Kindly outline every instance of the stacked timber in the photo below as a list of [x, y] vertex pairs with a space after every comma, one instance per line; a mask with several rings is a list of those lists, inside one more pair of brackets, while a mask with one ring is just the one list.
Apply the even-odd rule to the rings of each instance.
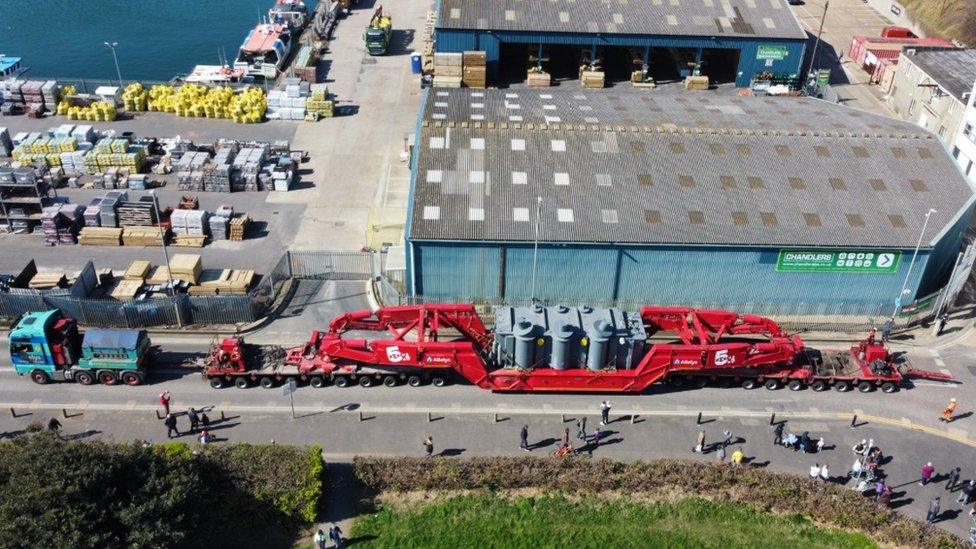
[[205, 245], [207, 237], [203, 235], [196, 235], [178, 234], [173, 236], [171, 243], [172, 246], [179, 247], [186, 247], [201, 248]]
[[151, 268], [151, 265], [149, 261], [141, 260], [136, 260], [129, 265], [123, 275], [123, 280], [137, 280], [141, 282], [145, 280], [149, 273]]
[[434, 87], [455, 88], [460, 88], [462, 83], [463, 71], [463, 57], [462, 53], [454, 53], [438, 52], [434, 54], [434, 78], [433, 83]]
[[245, 214], [238, 214], [232, 218], [230, 222], [230, 241], [243, 241], [250, 222], [249, 216]]
[[151, 227], [141, 226], [139, 227], [126, 227], [122, 229], [122, 241], [124, 246], [162, 246], [166, 232], [161, 236], [159, 227]]
[[30, 289], [43, 290], [63, 287], [67, 287], [67, 279], [64, 273], [37, 273], [30, 281], [28, 285]]
[[120, 246], [122, 237], [123, 229], [110, 227], [99, 227], [89, 226], [82, 229], [79, 235], [78, 241], [80, 245], [101, 246]]
[[709, 80], [708, 76], [687, 76], [684, 82], [685, 89], [692, 90], [709, 90]]
[[253, 270], [243, 270], [229, 269], [217, 270], [210, 269], [202, 271], [198, 284], [189, 288], [190, 295], [244, 294], [250, 289], [255, 276]]
[[583, 88], [601, 89], [605, 87], [605, 71], [581, 70], [580, 75], [581, 84]]
[[143, 280], [127, 280], [123, 279], [118, 282], [110, 294], [112, 298], [119, 300], [130, 300], [136, 297], [143, 286]]
[[196, 254], [176, 254], [171, 259], [169, 265], [170, 270], [174, 278], [185, 280], [196, 285], [203, 271], [201, 256]]
[[547, 72], [534, 69], [530, 69], [527, 74], [527, 78], [526, 85], [529, 87], [551, 87], [551, 75]]
[[145, 283], [149, 285], [165, 285], [169, 283], [170, 277], [169, 269], [165, 266], [158, 266], [150, 270], [150, 271], [145, 279]]
[[486, 52], [482, 51], [466, 51], [462, 53], [463, 63], [462, 82], [464, 86], [471, 88], [486, 88]]

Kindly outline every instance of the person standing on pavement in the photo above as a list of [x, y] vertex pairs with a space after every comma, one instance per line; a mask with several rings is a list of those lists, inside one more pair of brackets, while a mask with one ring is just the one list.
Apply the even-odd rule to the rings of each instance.
[[957, 483], [958, 483], [961, 471], [961, 467], [956, 467], [948, 472], [948, 482], [947, 480], [946, 490], [952, 492], [955, 488]]
[[210, 426], [210, 420], [207, 414], [203, 412], [200, 416], [200, 421], [203, 428], [203, 429], [208, 430]]
[[722, 443], [722, 446], [725, 447], [729, 446], [732, 442], [733, 438], [733, 434], [730, 429], [726, 429], [723, 433], [724, 437], [725, 437]]
[[882, 337], [882, 342], [887, 343], [891, 335], [894, 325], [894, 317], [890, 317], [883, 326]]
[[160, 404], [163, 408], [164, 415], [170, 415], [170, 407], [171, 395], [168, 390], [164, 390], [164, 391], [160, 393], [158, 399]]
[[939, 316], [938, 323], [938, 328], [936, 333], [936, 337], [941, 336], [947, 324], [949, 318], [948, 313], [944, 313]]
[[920, 487], [926, 485], [930, 480], [935, 470], [935, 469], [931, 462], [929, 462], [921, 468], [921, 479], [919, 483]]
[[937, 497], [932, 500], [929, 505], [926, 517], [926, 522], [930, 523], [934, 523], [937, 519], [940, 513], [940, 497]]
[[739, 467], [743, 463], [744, 459], [744, 454], [741, 448], [737, 448], [733, 453], [731, 457], [731, 463], [733, 467]]
[[564, 430], [563, 445], [565, 447], [569, 447], [570, 432], [568, 427], [567, 426]]
[[884, 490], [877, 498], [877, 503], [882, 506], [886, 508], [890, 506], [891, 501], [892, 497], [892, 488], [886, 485]]
[[175, 416], [171, 414], [167, 414], [164, 420], [164, 424], [167, 428], [167, 435], [169, 439], [173, 438], [173, 434], [174, 432], [178, 438], [181, 435], [177, 428], [177, 420]]
[[939, 420], [950, 424], [953, 420], [953, 413], [957, 406], [957, 402], [955, 398], [951, 398], [949, 405], [943, 410]]
[[528, 436], [528, 429], [527, 425], [523, 425], [520, 431], [520, 448], [528, 453], [530, 451], [527, 440]]
[[314, 536], [313, 540], [315, 545], [315, 549], [325, 549], [326, 545], [326, 536], [322, 529], [319, 529]]
[[430, 458], [433, 454], [433, 449], [434, 449], [432, 436], [429, 436], [424, 440], [423, 445], [425, 449], [426, 457]]
[[774, 429], [774, 434], [773, 445], [777, 446], [782, 444], [783, 440], [784, 422], [779, 422], [781, 423], [777, 423]]
[[602, 401], [600, 406], [601, 416], [601, 425], [604, 426], [608, 425], [610, 421], [609, 416], [611, 408], [611, 404], [607, 401]]
[[820, 479], [824, 481], [829, 481], [829, 472], [828, 467], [825, 463], [821, 468], [820, 473]]
[[342, 531], [337, 525], [333, 525], [330, 529], [329, 536], [333, 542], [336, 549], [341, 549], [343, 544]]
[[693, 451], [697, 453], [703, 453], [704, 449], [705, 439], [705, 432], [702, 428], [698, 433], [696, 446], [694, 447]]
[[187, 417], [190, 422], [190, 432], [196, 432], [199, 426], [199, 417], [195, 410], [192, 407], [187, 410]]
[[62, 424], [56, 418], [52, 417], [49, 421], [47, 427], [49, 431], [53, 433], [59, 438], [61, 438], [60, 429], [62, 428]]
[[586, 418], [587, 417], [583, 416], [578, 419], [576, 423], [577, 429], [577, 438], [580, 440], [586, 440]]
[[724, 445], [720, 444], [716, 450], [716, 458], [718, 463], [723, 463], [726, 457], [726, 451]]
[[971, 480], [968, 482], [963, 484], [959, 497], [957, 500], [958, 503], [968, 504], [972, 502], [974, 489], [976, 489], [976, 480]]
[[808, 431], [804, 431], [800, 437], [800, 448], [803, 453], [807, 453], [809, 449], [809, 443], [810, 439]]
[[810, 479], [819, 479], [821, 474], [821, 468], [819, 463], [814, 464], [816, 465], [810, 467], [809, 473]]

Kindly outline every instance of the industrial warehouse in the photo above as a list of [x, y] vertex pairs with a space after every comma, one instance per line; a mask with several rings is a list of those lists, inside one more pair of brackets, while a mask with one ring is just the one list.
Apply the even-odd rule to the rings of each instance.
[[435, 31], [437, 52], [486, 51], [488, 80], [497, 83], [520, 82], [527, 78], [527, 70], [558, 80], [578, 78], [581, 63], [605, 73], [607, 82], [631, 80], [634, 71], [645, 70], [649, 82], [675, 81], [698, 69], [714, 84], [734, 82], [737, 87], [749, 86], [751, 79], [760, 73], [776, 74], [795, 79], [800, 73], [807, 36], [784, 0], [657, 0], [608, 2], [595, 0], [558, 0], [543, 2], [525, 2], [521, 0], [443, 0], [439, 3]]
[[518, 303], [534, 298], [550, 303], [680, 304], [786, 314], [889, 314], [908, 276], [904, 304], [940, 287], [951, 268], [972, 213], [974, 193], [936, 137], [914, 125], [813, 99], [623, 93], [522, 89], [518, 90], [431, 90], [420, 115], [407, 230], [407, 277], [411, 291], [424, 299]]

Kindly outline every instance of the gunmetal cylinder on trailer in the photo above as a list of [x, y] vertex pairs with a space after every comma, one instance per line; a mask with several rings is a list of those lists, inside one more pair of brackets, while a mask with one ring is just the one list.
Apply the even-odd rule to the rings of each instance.
[[533, 365], [534, 343], [534, 339], [535, 327], [533, 323], [526, 320], [521, 320], [516, 324], [514, 332], [515, 338], [515, 365], [520, 368], [529, 368]]
[[589, 352], [587, 359], [587, 368], [592, 371], [597, 371], [602, 369], [606, 361], [609, 340], [613, 334], [613, 328], [606, 320], [599, 320], [594, 323], [592, 328], [589, 332], [590, 345]]
[[552, 339], [552, 347], [550, 363], [552, 368], [558, 370], [564, 370], [568, 368], [571, 342], [574, 335], [573, 329], [565, 324], [560, 324], [554, 331]]

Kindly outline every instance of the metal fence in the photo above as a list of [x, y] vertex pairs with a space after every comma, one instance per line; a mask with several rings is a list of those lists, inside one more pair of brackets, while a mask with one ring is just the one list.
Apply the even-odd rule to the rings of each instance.
[[285, 254], [289, 276], [293, 278], [315, 278], [335, 280], [367, 280], [379, 273], [378, 260], [373, 252], [329, 252], [307, 251], [289, 251]]

